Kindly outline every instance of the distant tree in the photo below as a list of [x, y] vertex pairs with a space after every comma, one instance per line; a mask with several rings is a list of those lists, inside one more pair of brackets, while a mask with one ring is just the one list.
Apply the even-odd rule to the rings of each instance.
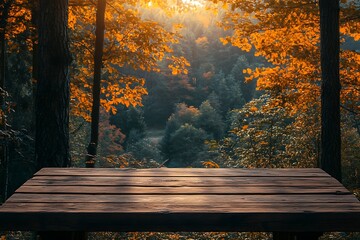
[[174, 111], [174, 105], [184, 101], [186, 104], [193, 105], [194, 98], [196, 98], [195, 93], [195, 89], [193, 85], [192, 80], [186, 75], [181, 74], [177, 75], [173, 75], [164, 69], [160, 76], [150, 81], [154, 81], [154, 86], [149, 87], [149, 95], [145, 97], [144, 104], [144, 114], [148, 124], [157, 127], [162, 127], [165, 125], [166, 121]]
[[195, 161], [199, 160], [199, 156], [205, 149], [204, 141], [206, 140], [207, 136], [206, 132], [203, 130], [195, 127], [190, 124], [184, 123], [186, 124], [182, 125], [171, 135], [168, 148], [168, 156], [169, 161], [167, 162], [167, 166], [174, 167], [185, 167], [190, 165]]
[[360, 186], [360, 162], [357, 160], [360, 159], [360, 136], [357, 132], [356, 128], [351, 127], [351, 124], [346, 122], [342, 124], [342, 145], [341, 143], [342, 151], [342, 170], [343, 174], [342, 183], [347, 187], [354, 189], [358, 189]]
[[144, 115], [143, 108], [139, 107], [133, 107], [131, 106], [128, 108], [124, 106], [118, 106], [116, 114], [110, 117], [110, 123], [114, 125], [121, 130], [121, 131], [126, 137], [124, 143], [124, 148], [127, 149], [128, 144], [133, 144], [142, 139], [146, 136], [146, 129], [147, 127], [144, 119]]
[[211, 105], [209, 101], [205, 101], [200, 105], [199, 110], [199, 115], [196, 126], [202, 129], [212, 137], [208, 137], [208, 139], [214, 139], [219, 140], [224, 134], [224, 124], [221, 116]]
[[252, 81], [248, 82], [245, 80], [245, 76], [244, 71], [245, 70], [251, 67], [249, 62], [246, 57], [246, 55], [243, 55], [238, 57], [237, 61], [233, 67], [231, 71], [231, 74], [240, 85], [244, 100], [247, 102], [251, 101], [254, 97], [255, 92], [256, 88], [256, 81]]
[[182, 125], [186, 123], [190, 124], [195, 125], [198, 119], [200, 113], [198, 109], [192, 106], [188, 106], [184, 103], [180, 103], [176, 105], [175, 111], [169, 119], [168, 122], [173, 122], [176, 127], [177, 128]]
[[147, 83], [148, 95], [144, 97], [144, 114], [145, 120], [148, 126], [158, 128], [166, 126], [166, 122], [174, 110], [174, 106], [175, 102], [174, 98], [176, 98], [177, 93], [175, 93], [170, 89], [169, 84], [164, 75], [159, 75], [155, 76], [151, 76], [151, 78], [147, 78]]
[[213, 108], [218, 112], [220, 112], [221, 108], [221, 105], [219, 96], [213, 91], [214, 92], [211, 92], [206, 101], [208, 101]]
[[320, 167], [320, 124], [320, 109], [312, 108], [307, 111], [293, 116], [288, 116], [291, 120], [291, 121], [284, 119], [288, 136], [285, 146], [286, 154], [290, 161], [293, 167]]
[[219, 162], [228, 167], [256, 167], [261, 168], [270, 167], [290, 167], [292, 163], [286, 154], [285, 148], [289, 135], [284, 121], [287, 117], [284, 109], [278, 108], [273, 108], [269, 107], [269, 96], [265, 95], [258, 99], [255, 99], [248, 103], [241, 109], [233, 110], [232, 115], [232, 124], [228, 136], [224, 138], [219, 146], [220, 156]]
[[158, 147], [158, 144], [150, 139], [146, 138], [143, 138], [135, 142], [128, 144], [127, 148], [127, 152], [132, 154], [135, 158], [140, 160], [155, 161], [161, 163], [162, 158], [160, 150]]
[[211, 80], [210, 90], [216, 93], [219, 98], [221, 108], [220, 113], [224, 116], [231, 110], [236, 108], [240, 108], [244, 105], [245, 101], [242, 93], [241, 86], [241, 82], [235, 79], [232, 73], [226, 76], [222, 71], [214, 76]]
[[193, 126], [197, 123], [199, 115], [199, 111], [197, 108], [190, 106], [189, 108], [185, 103], [181, 103], [176, 105], [176, 107], [175, 111], [169, 118], [166, 124], [165, 132], [160, 144], [161, 151], [164, 156], [165, 159], [169, 159], [171, 158], [172, 150], [170, 149], [172, 144], [172, 139], [173, 135], [182, 125], [187, 124]]
[[103, 108], [100, 112], [99, 131], [99, 151], [98, 149], [100, 159], [97, 160], [100, 161], [110, 155], [118, 155], [123, 152], [123, 143], [126, 137], [122, 131], [110, 122], [110, 113], [106, 112]]
[[211, 105], [209, 101], [205, 101], [201, 105], [199, 109], [191, 106], [189, 107], [183, 103], [177, 105], [176, 109], [167, 122], [165, 132], [160, 144], [161, 146], [161, 150], [166, 160], [168, 160], [167, 166], [188, 166], [195, 162], [199, 163], [203, 160], [207, 160], [210, 156], [208, 152], [205, 140], [220, 139], [224, 133], [224, 124], [221, 116]]
[[36, 157], [39, 168], [44, 167], [65, 167], [69, 165], [69, 66], [72, 60], [69, 50], [69, 41], [67, 29], [68, 15], [68, 0], [63, 0], [53, 1], [41, 0], [39, 7], [39, 71], [36, 96]]

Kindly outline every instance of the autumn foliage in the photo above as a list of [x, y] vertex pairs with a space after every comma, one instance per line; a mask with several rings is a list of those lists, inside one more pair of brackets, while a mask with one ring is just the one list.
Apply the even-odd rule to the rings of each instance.
[[[175, 31], [170, 30], [151, 20], [142, 18], [139, 11], [140, 5], [135, 1], [108, 1], [108, 6], [105, 16], [105, 41], [103, 61], [103, 75], [101, 92], [102, 96], [101, 100], [101, 104], [107, 111], [116, 112], [115, 106], [119, 104], [127, 106], [133, 106], [142, 105], [142, 96], [148, 94], [144, 86], [145, 82], [144, 78], [133, 73], [137, 71], [159, 72], [161, 69], [161, 62], [166, 61], [168, 66], [174, 75], [187, 72], [186, 68], [189, 64], [185, 58], [173, 55], [172, 45], [177, 43], [180, 36], [177, 32], [175, 26]], [[93, 70], [93, 54], [95, 14], [95, 5], [90, 2], [86, 6], [82, 5], [77, 6], [75, 5], [70, 8], [69, 26], [73, 37], [72, 48], [75, 55], [76, 63], [74, 67], [74, 71], [73, 80], [71, 84], [72, 98], [72, 110], [75, 115], [81, 116], [88, 120], [91, 107], [91, 78]], [[129, 68], [134, 70], [128, 71]]]
[[[292, 115], [298, 111], [305, 112], [311, 109], [318, 108], [320, 97], [320, 36], [318, 4], [314, 1], [307, 0], [285, 1], [251, 1], [243, 0], [241, 1], [224, 1], [230, 9], [226, 14], [222, 26], [227, 29], [234, 29], [233, 35], [222, 39], [223, 43], [230, 43], [246, 51], [254, 50], [254, 54], [265, 58], [272, 65], [254, 69], [244, 69], [244, 73], [248, 74], [247, 81], [257, 80], [257, 89], [269, 91], [273, 98], [273, 104], [285, 107]], [[360, 97], [359, 86], [359, 70], [360, 64], [359, 53], [349, 49], [342, 49], [341, 58], [342, 101], [345, 106], [359, 113], [359, 101]], [[360, 40], [360, 33], [356, 29], [360, 29], [360, 24], [356, 17], [358, 10], [355, 1], [345, 1], [342, 1], [341, 22], [342, 43], [352, 37], [355, 41]]]

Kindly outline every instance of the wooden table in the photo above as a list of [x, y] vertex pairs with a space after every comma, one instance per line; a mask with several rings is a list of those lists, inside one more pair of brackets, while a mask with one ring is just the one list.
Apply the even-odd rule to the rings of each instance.
[[0, 230], [68, 231], [256, 231], [275, 232], [274, 239], [293, 239], [295, 235], [308, 239], [316, 239], [320, 232], [337, 231], [360, 231], [360, 204], [356, 198], [337, 181], [320, 169], [195, 169], [191, 168], [181, 169], [168, 168], [148, 169], [86, 169], [64, 168], [46, 168], [39, 171], [0, 207]]

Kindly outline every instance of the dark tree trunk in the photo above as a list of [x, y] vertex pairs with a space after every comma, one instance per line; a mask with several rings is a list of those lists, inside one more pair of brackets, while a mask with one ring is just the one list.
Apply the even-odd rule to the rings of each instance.
[[68, 10], [68, 0], [39, 0], [39, 26], [38, 30], [39, 38], [38, 52], [39, 51], [38, 77], [35, 108], [36, 108], [36, 127], [35, 148], [36, 160], [39, 168], [44, 167], [65, 167], [69, 165], [69, 134], [68, 130], [69, 114], [69, 66], [71, 62], [71, 56], [69, 50], [69, 42], [67, 30]]
[[[10, 7], [14, 0], [9, 0], [4, 2], [0, 5], [1, 7], [0, 32], [0, 89], [1, 87], [0, 96], [0, 105], [1, 109], [5, 110], [5, 90], [6, 68], [6, 41], [5, 37], [8, 17], [10, 9]], [[8, 170], [9, 166], [8, 159], [8, 150], [7, 141], [5, 137], [0, 145], [0, 192], [1, 196], [0, 203], [2, 203], [7, 199], [8, 187]], [[0, 130], [6, 130], [6, 114], [3, 110], [0, 117], [1, 121], [0, 122]]]
[[86, 167], [90, 167], [90, 168], [95, 166], [95, 159], [97, 152], [98, 140], [99, 124], [100, 104], [101, 74], [102, 62], [104, 39], [105, 23], [104, 21], [106, 5], [106, 0], [98, 0], [96, 18], [96, 37], [95, 44], [94, 67], [93, 92], [93, 100], [91, 116], [91, 137], [90, 142], [87, 149], [86, 163]]
[[321, 99], [322, 108], [321, 113], [321, 167], [332, 176], [340, 181], [341, 181], [341, 142], [340, 119], [340, 93], [339, 64], [339, 53], [340, 49], [339, 40], [339, 0], [319, 0], [320, 12], [321, 45], [321, 62], [322, 76]]

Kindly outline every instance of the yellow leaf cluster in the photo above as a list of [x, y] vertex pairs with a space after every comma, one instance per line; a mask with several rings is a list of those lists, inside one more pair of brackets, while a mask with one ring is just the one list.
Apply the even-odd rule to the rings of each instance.
[[168, 66], [171, 71], [172, 75], [187, 74], [188, 74], [188, 69], [186, 68], [190, 66], [190, 63], [183, 57], [179, 57], [172, 56], [167, 58], [167, 60], [171, 62]]

